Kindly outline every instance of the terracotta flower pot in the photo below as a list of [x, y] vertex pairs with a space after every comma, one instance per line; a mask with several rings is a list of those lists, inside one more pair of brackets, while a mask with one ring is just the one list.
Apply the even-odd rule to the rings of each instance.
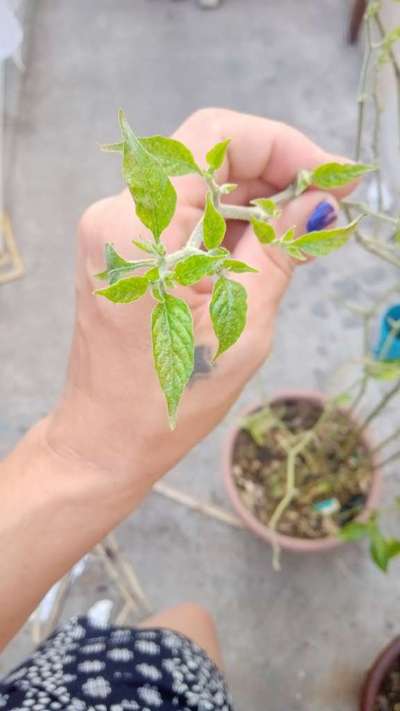
[[[225, 485], [232, 504], [237, 513], [250, 530], [270, 544], [276, 543], [283, 549], [298, 552], [319, 552], [335, 548], [343, 543], [338, 537], [326, 537], [319, 539], [296, 538], [273, 531], [259, 521], [253, 513], [243, 504], [233, 478], [232, 469], [233, 449], [240, 427], [236, 427], [229, 432], [225, 445], [223, 455], [223, 468]], [[377, 508], [379, 498], [382, 475], [375, 460], [373, 463], [373, 469], [372, 484], [363, 511], [357, 519], [365, 520], [371, 511]], [[270, 401], [275, 403], [285, 400], [306, 399], [312, 402], [324, 405], [327, 397], [320, 393], [312, 391], [295, 390], [280, 393]], [[247, 408], [242, 412], [242, 416], [246, 416], [261, 406], [257, 404]], [[365, 434], [363, 438], [366, 445], [371, 451], [372, 448], [369, 436]]]
[[400, 657], [400, 636], [398, 636], [384, 649], [374, 662], [367, 674], [361, 691], [360, 702], [360, 711], [374, 711], [376, 702], [382, 683], [391, 667], [397, 658]]

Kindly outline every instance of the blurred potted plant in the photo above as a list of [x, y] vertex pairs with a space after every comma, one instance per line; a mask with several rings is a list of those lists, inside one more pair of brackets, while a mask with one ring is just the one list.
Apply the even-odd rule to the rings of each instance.
[[[282, 393], [246, 413], [229, 439], [224, 457], [225, 482], [233, 505], [251, 529], [274, 545], [274, 564], [278, 568], [280, 547], [298, 551], [318, 551], [336, 547], [340, 542], [369, 538], [372, 560], [385, 571], [391, 559], [400, 553], [400, 541], [385, 536], [380, 529], [380, 517], [376, 510], [382, 468], [400, 458], [400, 447], [396, 445], [400, 438], [400, 426], [394, 423], [393, 431], [380, 442], [372, 443], [369, 431], [400, 392], [400, 221], [397, 210], [388, 208], [387, 189], [383, 182], [380, 157], [381, 105], [379, 86], [381, 68], [387, 65], [392, 68], [400, 98], [400, 66], [396, 58], [394, 46], [400, 35], [400, 27], [387, 32], [381, 20], [381, 2], [369, 2], [365, 16], [366, 44], [360, 82], [355, 159], [366, 156], [376, 167], [370, 178], [367, 201], [342, 200], [342, 207], [349, 220], [356, 219], [355, 238], [362, 248], [396, 267], [393, 283], [372, 308], [350, 306], [364, 321], [363, 355], [358, 362], [361, 373], [350, 390], [331, 400], [318, 393]], [[365, 407], [371, 381], [381, 381], [383, 388], [379, 402], [368, 411]], [[381, 332], [376, 343], [373, 333], [375, 322], [381, 317]], [[370, 117], [372, 124], [372, 141], [365, 129]], [[360, 416], [360, 407], [368, 412]]]

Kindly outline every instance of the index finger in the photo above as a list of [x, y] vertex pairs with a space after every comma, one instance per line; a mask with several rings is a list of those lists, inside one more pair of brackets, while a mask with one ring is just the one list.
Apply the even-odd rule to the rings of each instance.
[[[197, 112], [187, 119], [175, 133], [175, 137], [185, 143], [193, 152], [200, 165], [204, 164], [205, 154], [214, 144], [227, 138], [231, 139], [225, 165], [221, 169], [219, 178], [224, 181], [236, 182], [261, 180], [276, 190], [282, 190], [293, 181], [300, 170], [304, 169], [311, 170], [320, 164], [332, 161], [343, 162], [350, 162], [349, 160], [326, 152], [301, 132], [283, 123], [248, 114], [240, 113], [225, 109], [204, 109]], [[340, 198], [354, 189], [354, 183], [333, 191]]]

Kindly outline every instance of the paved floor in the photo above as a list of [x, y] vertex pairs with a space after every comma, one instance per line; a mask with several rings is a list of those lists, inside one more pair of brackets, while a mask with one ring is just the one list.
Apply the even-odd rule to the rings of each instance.
[[[62, 382], [72, 321], [74, 231], [80, 212], [92, 200], [120, 187], [117, 163], [99, 152], [96, 143], [115, 139], [116, 107], [123, 105], [140, 133], [169, 132], [191, 111], [205, 105], [222, 105], [283, 119], [300, 127], [334, 151], [345, 152], [351, 149], [355, 115], [354, 98], [359, 68], [358, 50], [347, 47], [343, 39], [348, 6], [347, 0], [279, 0], [227, 0], [218, 12], [201, 12], [191, 0], [176, 2], [165, 0], [68, 0], [37, 0], [30, 20], [27, 65], [16, 127], [15, 153], [8, 175], [8, 203], [28, 273], [23, 280], [0, 288], [1, 335], [0, 342], [1, 381], [0, 454], [6, 452], [26, 428], [51, 407]], [[394, 635], [400, 599], [399, 563], [386, 578], [372, 567], [362, 547], [350, 546], [328, 555], [308, 557], [285, 556], [281, 574], [272, 572], [270, 549], [250, 535], [208, 520], [154, 495], [117, 531], [121, 544], [138, 569], [143, 583], [156, 608], [190, 598], [207, 605], [216, 617], [225, 654], [227, 673], [238, 708], [244, 711], [349, 711], [356, 708], [356, 692], [362, 672], [382, 643]], [[329, 298], [333, 295], [372, 295], [389, 275], [383, 266], [350, 247], [345, 258], [340, 254], [300, 271], [284, 304], [274, 354], [260, 376], [266, 393], [292, 386], [326, 388], [329, 373], [358, 348], [360, 333], [357, 323]], [[249, 387], [228, 420], [166, 478], [188, 492], [227, 506], [221, 478], [220, 449], [227, 430], [242, 405], [260, 397], [260, 380]], [[23, 634], [0, 659], [0, 672], [16, 661], [29, 646]], [[75, 605], [83, 611], [94, 593], [90, 574]], [[395, 471], [385, 490], [387, 497], [395, 484]]]

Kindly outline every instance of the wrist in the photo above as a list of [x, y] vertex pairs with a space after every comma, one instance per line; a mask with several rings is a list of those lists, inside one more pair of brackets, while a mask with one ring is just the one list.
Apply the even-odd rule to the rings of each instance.
[[136, 432], [125, 432], [123, 422], [116, 417], [117, 406], [110, 408], [104, 406], [81, 391], [75, 392], [68, 388], [54, 411], [47, 419], [44, 437], [47, 450], [61, 462], [63, 466], [69, 466], [87, 476], [92, 472], [101, 481], [107, 482], [115, 489], [123, 492], [130, 498], [135, 498], [140, 491], [144, 496], [151, 487], [154, 481], [148, 481], [144, 460], [142, 443]]

